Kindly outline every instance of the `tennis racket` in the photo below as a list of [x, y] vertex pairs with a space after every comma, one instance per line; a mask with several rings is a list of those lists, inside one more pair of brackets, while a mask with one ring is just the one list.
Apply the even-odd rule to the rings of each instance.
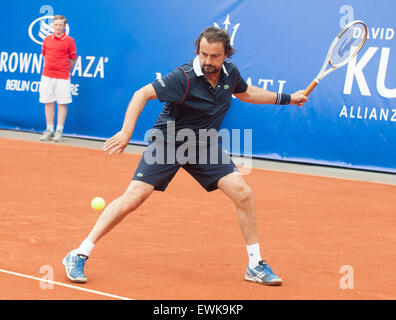
[[[308, 96], [321, 80], [331, 72], [347, 64], [353, 59], [363, 46], [367, 38], [368, 31], [365, 23], [359, 20], [355, 20], [346, 25], [344, 29], [335, 37], [329, 49], [322, 68], [316, 77], [304, 91], [304, 95]], [[329, 64], [330, 66], [326, 71], [326, 68]]]

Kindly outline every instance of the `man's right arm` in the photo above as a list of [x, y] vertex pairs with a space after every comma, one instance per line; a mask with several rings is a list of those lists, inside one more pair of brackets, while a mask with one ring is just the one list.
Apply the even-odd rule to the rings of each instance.
[[132, 98], [129, 103], [124, 119], [122, 130], [106, 141], [103, 148], [105, 151], [111, 154], [114, 153], [122, 153], [128, 144], [133, 132], [138, 118], [140, 114], [149, 100], [156, 99], [157, 95], [152, 84], [149, 84], [135, 92]]

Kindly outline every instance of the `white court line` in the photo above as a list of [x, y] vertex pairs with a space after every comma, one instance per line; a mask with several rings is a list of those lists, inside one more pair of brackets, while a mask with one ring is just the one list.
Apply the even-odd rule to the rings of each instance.
[[0, 272], [30, 279], [36, 280], [45, 283], [49, 283], [57, 285], [74, 289], [91, 293], [95, 294], [109, 297], [124, 300], [135, 300], [133, 299], [124, 297], [106, 293], [94, 290], [83, 288], [78, 286], [70, 285], [63, 283], [46, 279], [44, 279], [19, 273], [6, 270], [0, 268]]

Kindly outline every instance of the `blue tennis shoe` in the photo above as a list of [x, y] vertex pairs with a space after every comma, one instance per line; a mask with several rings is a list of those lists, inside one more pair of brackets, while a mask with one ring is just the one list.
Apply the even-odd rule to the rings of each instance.
[[254, 268], [253, 269], [248, 266], [246, 271], [245, 280], [251, 281], [253, 282], [257, 282], [264, 285], [275, 286], [280, 286], [283, 282], [281, 278], [274, 274], [270, 266], [263, 260], [261, 260], [258, 265]]
[[83, 283], [87, 282], [87, 279], [84, 273], [84, 266], [88, 258], [87, 256], [78, 254], [73, 249], [72, 251], [68, 253], [66, 257], [63, 260], [63, 264], [65, 268], [66, 275], [70, 281], [78, 283]]

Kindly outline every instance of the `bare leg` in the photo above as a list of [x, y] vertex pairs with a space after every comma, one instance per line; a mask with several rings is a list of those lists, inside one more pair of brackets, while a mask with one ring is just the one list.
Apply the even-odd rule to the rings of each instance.
[[238, 221], [246, 242], [249, 259], [249, 264], [245, 276], [245, 280], [256, 282], [266, 285], [277, 286], [282, 285], [282, 279], [273, 273], [273, 272], [266, 262], [261, 259], [260, 249], [258, 244], [257, 227], [256, 215], [255, 211], [253, 195], [251, 189], [239, 173], [232, 173], [219, 180], [218, 186], [223, 191], [233, 200], [237, 208]]
[[93, 243], [95, 243], [112, 229], [125, 217], [130, 213], [138, 208], [148, 197], [154, 190], [153, 186], [140, 181], [132, 181], [123, 195], [110, 203], [105, 209], [98, 219], [95, 225], [87, 238]]
[[219, 190], [221, 190], [233, 200], [236, 206], [239, 225], [247, 245], [258, 243], [258, 237], [256, 215], [252, 190], [247, 184], [240, 173], [232, 173], [220, 179], [218, 183]]
[[88, 258], [91, 251], [96, 242], [110, 231], [130, 213], [141, 205], [153, 191], [154, 187], [146, 183], [138, 181], [132, 181], [123, 195], [110, 203], [105, 209], [98, 219], [95, 225], [86, 239], [81, 243], [80, 247], [72, 251], [62, 260], [67, 276], [72, 282], [83, 283], [87, 281], [83, 268], [85, 263]]
[[67, 113], [67, 105], [65, 104], [58, 104], [58, 109], [57, 122], [57, 126], [59, 126], [63, 127], [66, 119]]
[[53, 125], [54, 124], [55, 112], [55, 103], [53, 102], [51, 103], [46, 103], [45, 106], [45, 114], [47, 127], [47, 129], [49, 125]]

